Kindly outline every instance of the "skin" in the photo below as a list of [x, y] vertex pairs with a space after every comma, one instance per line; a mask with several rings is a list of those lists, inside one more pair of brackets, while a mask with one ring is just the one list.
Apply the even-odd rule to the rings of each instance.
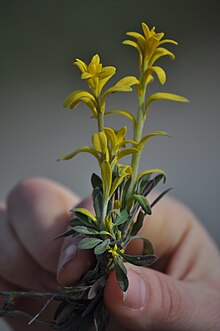
[[[118, 287], [114, 272], [109, 275], [104, 294], [105, 304], [112, 316], [108, 330], [121, 330], [148, 331], [146, 330], [195, 331], [220, 330], [220, 258], [219, 253], [213, 241], [194, 215], [184, 206], [173, 199], [165, 197], [153, 210], [153, 215], [147, 218], [141, 232], [155, 244], [156, 253], [159, 257], [153, 268], [144, 268], [127, 265], [129, 282], [129, 290], [124, 294]], [[70, 238], [55, 240], [53, 239], [66, 230], [70, 216], [68, 210], [79, 204], [87, 208], [91, 208], [91, 200], [87, 199], [80, 203], [80, 198], [65, 188], [51, 181], [39, 178], [26, 180], [18, 185], [9, 193], [6, 203], [0, 205], [0, 221], [1, 225], [0, 238], [0, 288], [8, 290], [31, 289], [41, 291], [51, 291], [59, 285], [69, 285], [78, 280], [91, 264], [94, 258], [90, 251], [81, 251], [76, 249], [77, 241]], [[15, 307], [36, 314], [42, 307], [42, 301], [18, 299]], [[51, 329], [34, 325], [27, 327], [27, 322], [20, 319], [10, 319], [8, 321], [14, 330], [46, 331]], [[142, 250], [141, 242], [137, 241], [127, 249], [130, 254], [141, 254]], [[56, 307], [54, 303], [43, 317], [50, 319]]]

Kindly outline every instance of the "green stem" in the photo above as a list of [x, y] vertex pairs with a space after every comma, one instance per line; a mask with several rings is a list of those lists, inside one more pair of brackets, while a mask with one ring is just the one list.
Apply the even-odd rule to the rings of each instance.
[[[142, 137], [143, 129], [146, 116], [144, 114], [145, 100], [146, 90], [146, 86], [141, 84], [140, 84], [138, 92], [138, 110], [136, 122], [134, 128], [134, 135], [133, 140], [138, 143], [139, 143]], [[132, 176], [130, 185], [128, 190], [127, 197], [127, 201], [133, 193], [138, 173], [139, 164], [140, 160], [141, 152], [140, 150], [139, 152], [132, 155], [131, 165], [132, 167]]]
[[97, 98], [97, 102], [98, 106], [97, 108], [98, 118], [98, 130], [99, 132], [103, 132], [104, 130], [104, 114], [103, 110], [101, 113], [101, 107], [99, 98]]

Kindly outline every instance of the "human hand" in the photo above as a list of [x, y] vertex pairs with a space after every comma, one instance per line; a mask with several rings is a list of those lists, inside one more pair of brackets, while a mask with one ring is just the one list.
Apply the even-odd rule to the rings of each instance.
[[[153, 210], [153, 215], [146, 219], [144, 227], [141, 232], [154, 243], [159, 260], [150, 268], [136, 267], [130, 264], [125, 265], [128, 271], [129, 285], [128, 291], [124, 295], [118, 286], [114, 273], [110, 274], [105, 290], [105, 303], [107, 308], [119, 325], [118, 330], [124, 330], [145, 331], [149, 330], [172, 331], [195, 331], [220, 330], [220, 258], [219, 253], [213, 241], [193, 214], [182, 205], [176, 201], [165, 197]], [[137, 244], [130, 248], [130, 253], [141, 254], [142, 248]], [[116, 330], [114, 322], [109, 330]]]
[[[75, 206], [80, 200], [78, 196], [63, 187], [48, 180], [40, 179], [29, 179], [19, 184], [9, 193], [6, 204], [1, 204], [0, 209], [0, 222], [1, 226], [0, 237], [0, 289], [13, 291], [30, 290], [45, 292], [53, 292], [58, 286], [56, 278], [57, 266], [63, 239], [54, 240], [57, 236], [66, 231], [69, 220], [69, 210]], [[34, 316], [40, 311], [45, 301], [37, 299], [17, 299], [15, 308], [29, 313]], [[29, 330], [30, 331], [51, 330], [50, 328], [38, 326], [34, 324], [27, 326], [28, 321], [18, 318], [9, 318], [8, 321], [14, 330], [21, 331]], [[83, 262], [83, 264], [79, 262], [73, 277], [79, 278], [85, 271], [88, 252], [82, 251], [78, 255], [78, 260]], [[50, 304], [49, 308], [46, 313], [41, 316], [46, 319], [52, 319], [57, 304]], [[0, 305], [2, 302], [2, 298], [0, 298]]]
[[[146, 220], [144, 234], [154, 242], [159, 259], [155, 267], [166, 274], [150, 269], [137, 268], [127, 265], [130, 284], [126, 299], [123, 304], [122, 294], [118, 287], [113, 274], [110, 275], [105, 292], [105, 302], [114, 319], [119, 321], [113, 321], [110, 330], [123, 330], [127, 327], [132, 330], [192, 330], [217, 330], [219, 326], [220, 269], [219, 255], [212, 241], [190, 213], [178, 203], [166, 198], [154, 208], [153, 215]], [[3, 206], [0, 214], [4, 227], [1, 232], [0, 241], [1, 252], [0, 263], [2, 267], [0, 271], [6, 289], [22, 288], [48, 291], [56, 288], [56, 270], [58, 262], [58, 279], [60, 284], [67, 285], [79, 279], [91, 263], [92, 258], [89, 252], [77, 250], [71, 238], [58, 241], [52, 241], [56, 236], [65, 231], [68, 221], [67, 211], [80, 200], [62, 187], [48, 181], [36, 179], [26, 181], [15, 188], [9, 195], [7, 208]], [[42, 302], [20, 300], [17, 305], [20, 309], [29, 310], [33, 314], [38, 312], [42, 306]], [[48, 330], [39, 326], [26, 327], [27, 321], [9, 319], [15, 330]], [[147, 289], [149, 294], [143, 307], [128, 307], [135, 303], [140, 305], [140, 301], [132, 301], [131, 299], [143, 299]], [[141, 253], [141, 247], [138, 242], [130, 248], [130, 253]], [[143, 284], [142, 296], [137, 296], [138, 286]], [[85, 207], [89, 208], [89, 203], [87, 199]], [[15, 262], [8, 263], [9, 258]], [[142, 280], [135, 281], [140, 276]], [[55, 307], [51, 307], [52, 313]]]

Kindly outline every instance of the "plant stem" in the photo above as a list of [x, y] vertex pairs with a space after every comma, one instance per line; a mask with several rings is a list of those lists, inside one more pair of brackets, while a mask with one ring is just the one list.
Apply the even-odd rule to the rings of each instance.
[[[138, 110], [136, 122], [134, 128], [134, 135], [133, 140], [138, 143], [139, 143], [142, 137], [143, 129], [146, 116], [144, 115], [145, 99], [146, 92], [146, 88], [145, 84], [144, 86], [140, 83], [138, 91]], [[131, 165], [132, 167], [132, 176], [130, 185], [128, 190], [127, 197], [127, 201], [133, 193], [138, 173], [139, 163], [141, 154], [141, 150], [139, 152], [132, 155]]]

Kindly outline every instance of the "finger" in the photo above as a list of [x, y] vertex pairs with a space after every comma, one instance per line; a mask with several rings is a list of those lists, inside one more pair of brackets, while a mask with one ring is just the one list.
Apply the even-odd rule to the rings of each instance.
[[26, 180], [17, 185], [8, 196], [8, 219], [19, 240], [27, 251], [40, 266], [46, 270], [55, 273], [56, 271], [59, 253], [62, 243], [62, 239], [58, 240], [53, 240], [59, 235], [65, 231], [69, 220], [69, 211], [79, 200], [79, 198], [68, 190], [61, 186], [51, 181], [39, 178]]
[[[153, 268], [167, 273], [178, 279], [188, 279], [188, 280], [214, 277], [216, 278], [220, 277], [218, 270], [215, 266], [219, 264], [219, 255], [218, 250], [206, 231], [198, 221], [191, 211], [178, 201], [172, 198], [165, 197], [160, 203], [153, 208], [152, 216], [146, 216], [143, 227], [139, 233], [149, 239], [153, 244], [158, 259]], [[132, 241], [127, 251], [131, 254], [142, 254], [143, 250], [143, 241]], [[211, 268], [216, 271], [214, 274], [210, 275], [209, 271]], [[151, 195], [150, 200], [152, 201], [155, 197]]]
[[[0, 208], [0, 222], [1, 226], [0, 237], [0, 276], [2, 277], [1, 286], [2, 289], [4, 279], [4, 289], [8, 281], [14, 287], [9, 289], [13, 290], [15, 285], [27, 289], [31, 289], [40, 291], [51, 290], [57, 287], [57, 284], [55, 275], [45, 270], [38, 265], [32, 258], [24, 248], [17, 238], [13, 230], [10, 225], [7, 221], [7, 212], [6, 207], [2, 206]], [[10, 287], [9, 283], [7, 286]]]
[[[74, 283], [79, 280], [86, 271], [90, 268], [94, 261], [94, 254], [92, 254], [91, 250], [82, 250], [78, 248], [78, 244], [82, 238], [80, 235], [73, 238], [72, 237], [68, 237], [64, 239], [60, 254], [57, 271], [57, 278], [60, 285], [64, 286], [68, 286]], [[87, 209], [92, 210], [92, 202], [91, 197], [88, 197], [79, 204], [78, 207], [83, 207]]]
[[218, 313], [220, 302], [220, 296], [214, 291], [209, 289], [205, 289], [202, 283], [195, 284], [191, 283], [181, 282], [171, 277], [147, 268], [136, 267], [129, 265], [127, 266], [128, 272], [129, 286], [128, 291], [124, 293], [119, 289], [114, 272], [110, 276], [106, 286], [104, 295], [106, 307], [115, 318], [124, 326], [136, 331], [158, 330], [181, 331], [195, 331], [218, 330], [220, 327]]

